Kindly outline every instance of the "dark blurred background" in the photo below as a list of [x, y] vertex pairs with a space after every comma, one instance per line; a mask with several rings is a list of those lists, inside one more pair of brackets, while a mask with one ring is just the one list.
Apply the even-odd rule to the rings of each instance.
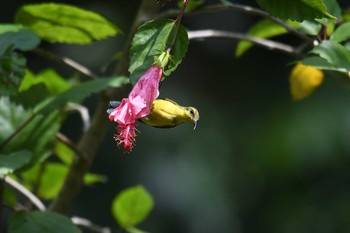
[[[194, 132], [191, 125], [185, 124], [173, 129], [158, 129], [140, 125], [136, 146], [131, 154], [124, 154], [117, 148], [113, 139], [115, 124], [111, 123], [109, 131], [91, 169], [94, 172], [106, 175], [109, 182], [84, 189], [78, 196], [70, 214], [85, 217], [100, 225], [112, 227], [113, 232], [121, 232], [111, 214], [110, 206], [115, 195], [123, 189], [141, 183], [154, 197], [155, 207], [148, 219], [140, 225], [141, 229], [154, 233], [201, 233], [224, 232], [247, 233], [335, 233], [350, 232], [350, 126], [350, 82], [344, 76], [327, 74], [323, 85], [304, 101], [294, 102], [289, 95], [288, 78], [293, 57], [255, 47], [238, 59], [233, 56], [237, 41], [218, 39], [205, 41], [191, 41], [187, 55], [180, 66], [162, 85], [160, 97], [173, 99], [182, 105], [197, 107], [201, 117], [197, 128]], [[140, 1], [133, 0], [125, 1], [74, 0], [65, 2], [96, 11], [106, 16], [122, 28], [124, 35], [104, 40], [88, 46], [64, 45], [43, 43], [42, 46], [56, 53], [72, 58], [98, 73], [122, 48]], [[185, 17], [183, 23], [188, 30], [215, 29], [244, 32], [260, 18], [235, 11], [226, 11]], [[54, 66], [62, 76], [69, 77], [74, 73], [62, 65], [57, 65], [34, 54], [27, 53], [29, 69], [37, 72], [48, 66]], [[21, 4], [44, 1], [2, 1], [0, 5], [0, 23], [11, 23], [16, 10]], [[63, 132], [77, 142], [82, 132], [81, 123], [78, 114], [71, 114], [62, 128]], [[95, 94], [85, 101], [92, 115], [99, 96]], [[286, 35], [274, 39], [291, 44], [300, 42], [294, 37]], [[166, 9], [177, 5], [173, 3], [162, 7]], [[252, 1], [244, 3], [256, 6]], [[219, 1], [208, 1], [208, 3], [219, 3]]]

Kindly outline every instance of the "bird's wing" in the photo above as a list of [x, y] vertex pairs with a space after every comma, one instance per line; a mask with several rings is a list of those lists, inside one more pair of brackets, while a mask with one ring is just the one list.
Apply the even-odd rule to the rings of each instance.
[[159, 98], [162, 100], [168, 101], [176, 105], [180, 105], [179, 104], [175, 102], [175, 101], [168, 98]]

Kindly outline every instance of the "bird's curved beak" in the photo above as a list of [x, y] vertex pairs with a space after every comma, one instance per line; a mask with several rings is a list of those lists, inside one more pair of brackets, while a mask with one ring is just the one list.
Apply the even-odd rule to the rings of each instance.
[[197, 120], [193, 119], [193, 122], [194, 126], [193, 130], [195, 130], [197, 126]]

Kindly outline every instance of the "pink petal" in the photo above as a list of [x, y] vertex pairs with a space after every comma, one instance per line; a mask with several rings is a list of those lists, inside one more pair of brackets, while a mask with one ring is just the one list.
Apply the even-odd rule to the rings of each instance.
[[158, 97], [159, 93], [158, 89], [159, 85], [162, 75], [162, 68], [156, 66], [152, 66], [142, 75], [129, 94], [128, 98], [124, 98], [121, 103], [117, 108], [113, 109], [112, 113], [109, 115], [109, 119], [118, 122], [117, 130], [118, 134], [114, 136], [118, 146], [123, 146], [125, 151], [131, 151], [135, 143], [136, 131], [137, 120], [149, 114], [152, 106], [153, 101]]
[[158, 97], [159, 93], [158, 89], [160, 80], [162, 76], [162, 68], [156, 66], [152, 66], [142, 75], [132, 90], [129, 94], [128, 99], [124, 98], [119, 106], [113, 110], [109, 117], [110, 120], [114, 120], [120, 124], [130, 124], [135, 122], [139, 119], [149, 114], [152, 106], [153, 101]]
[[110, 120], [113, 120], [120, 124], [129, 124], [135, 122], [135, 118], [132, 114], [132, 110], [131, 112], [130, 108], [131, 107], [127, 98], [124, 98], [119, 106], [113, 110], [109, 117]]

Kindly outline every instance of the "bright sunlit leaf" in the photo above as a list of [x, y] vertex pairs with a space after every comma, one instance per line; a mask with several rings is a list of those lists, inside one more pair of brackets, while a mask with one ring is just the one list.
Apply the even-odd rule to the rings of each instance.
[[[280, 25], [270, 20], [262, 20], [257, 23], [251, 27], [247, 33], [248, 35], [260, 38], [269, 38], [275, 36], [276, 36], [288, 33], [286, 29]], [[243, 40], [240, 40], [237, 46], [235, 54], [237, 58], [238, 57], [245, 53], [248, 49], [255, 45], [251, 42]], [[289, 22], [288, 24], [293, 27], [298, 27], [298, 24], [296, 23]]]
[[91, 173], [88, 173], [84, 175], [84, 184], [87, 185], [92, 185], [98, 183], [105, 183], [107, 181], [107, 177], [103, 175]]
[[46, 200], [50, 200], [56, 197], [62, 186], [65, 178], [68, 172], [68, 167], [62, 164], [58, 163], [53, 163], [48, 163], [42, 164], [32, 167], [31, 169], [24, 172], [21, 175], [27, 184], [31, 186], [30, 189], [33, 189], [38, 181], [40, 179], [40, 185], [38, 185], [37, 195], [41, 198]]
[[[57, 196], [63, 185], [67, 174], [69, 170], [69, 165], [55, 162], [46, 162], [44, 163], [37, 164], [29, 169], [21, 173], [20, 175], [22, 182], [28, 189], [32, 190], [36, 189], [37, 195], [41, 198], [45, 200], [52, 200]], [[86, 173], [84, 176], [84, 184], [88, 185], [92, 185], [98, 183], [104, 182], [108, 179], [105, 176], [97, 174], [91, 173]], [[40, 182], [38, 185], [38, 180]]]
[[63, 163], [67, 165], [71, 165], [74, 160], [75, 153], [73, 149], [65, 144], [66, 143], [60, 142], [62, 141], [57, 141], [55, 144], [54, 151], [57, 156]]
[[96, 12], [85, 10], [72, 5], [57, 3], [42, 3], [40, 4], [30, 4], [22, 6], [17, 12], [15, 18], [16, 23], [24, 25], [34, 31], [43, 39], [52, 43], [57, 42], [63, 43], [86, 44], [109, 37], [114, 36], [121, 32], [117, 26]]
[[57, 94], [68, 89], [70, 85], [69, 84], [66, 80], [61, 77], [55, 70], [51, 69], [46, 69], [36, 75], [31, 72], [27, 69], [26, 74], [19, 87], [19, 92], [26, 90], [33, 86], [41, 83], [45, 85], [50, 93], [53, 94]]
[[144, 187], [138, 185], [124, 190], [116, 196], [113, 202], [112, 207], [112, 211], [113, 215], [119, 224], [124, 228], [128, 228], [133, 227], [142, 222], [149, 214], [153, 207], [153, 198]]
[[292, 70], [289, 78], [290, 90], [292, 96], [294, 100], [301, 100], [307, 97], [318, 87], [322, 84], [324, 77], [324, 75], [322, 71], [318, 69], [311, 66], [306, 66], [298, 62]]

